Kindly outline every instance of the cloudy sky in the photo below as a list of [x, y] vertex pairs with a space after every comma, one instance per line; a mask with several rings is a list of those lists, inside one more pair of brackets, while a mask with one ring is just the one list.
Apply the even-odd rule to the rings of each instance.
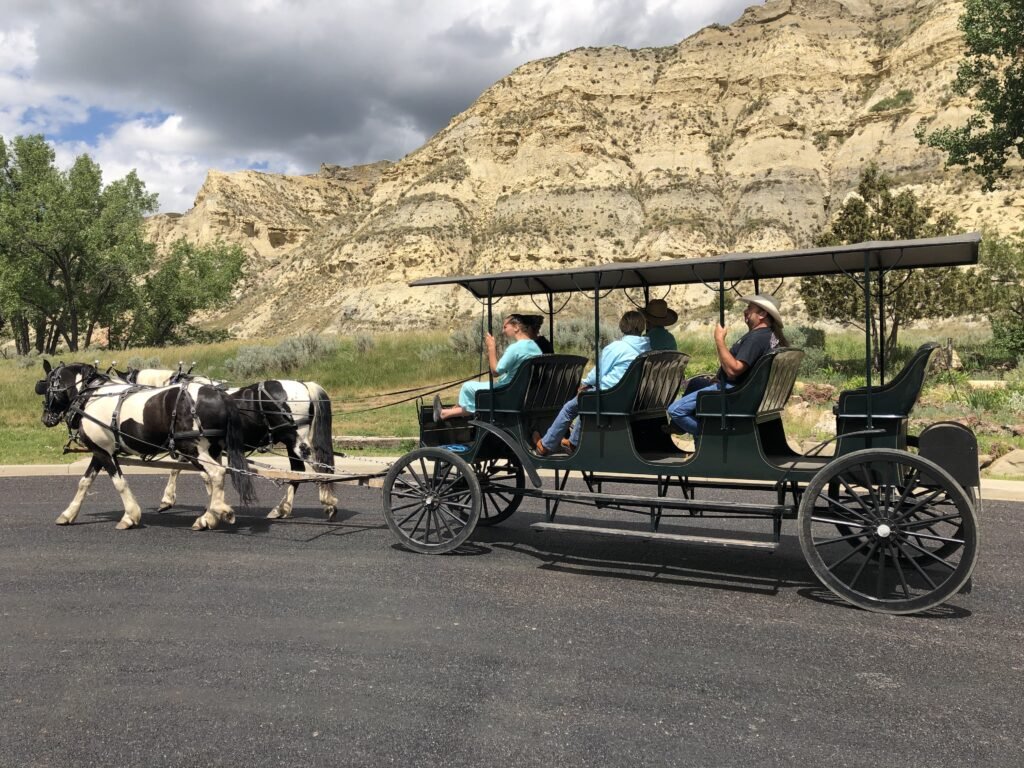
[[755, 0], [285, 0], [0, 0], [0, 136], [42, 133], [54, 144], [61, 165], [86, 152], [99, 162], [108, 182], [135, 168], [150, 190], [158, 192], [163, 212], [189, 209], [208, 169], [232, 170], [250, 168], [295, 174], [314, 172], [322, 162], [346, 165], [399, 158], [421, 145], [497, 80], [525, 62], [582, 46], [620, 45], [635, 47], [671, 45], [710, 23], [731, 23]]

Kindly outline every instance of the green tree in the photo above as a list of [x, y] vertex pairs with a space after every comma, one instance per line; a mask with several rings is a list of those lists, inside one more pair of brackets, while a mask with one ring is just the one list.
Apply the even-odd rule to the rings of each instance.
[[136, 281], [150, 266], [154, 247], [143, 239], [143, 216], [156, 208], [156, 194], [149, 194], [134, 172], [104, 188], [101, 169], [88, 155], [79, 156], [67, 172], [56, 169], [54, 152], [41, 136], [17, 137], [0, 155], [0, 308], [10, 319], [19, 353], [27, 352], [30, 330], [38, 351], [52, 354], [62, 340], [72, 352], [90, 344], [93, 331], [138, 301]]
[[955, 92], [962, 95], [973, 94], [975, 111], [963, 126], [942, 128], [927, 135], [922, 125], [917, 136], [928, 145], [947, 152], [947, 165], [958, 165], [973, 170], [982, 176], [984, 189], [991, 192], [997, 180], [1008, 176], [1006, 163], [1012, 152], [1024, 159], [1024, 7], [1022, 0], [965, 0], [965, 7], [959, 23], [967, 49], [953, 86]]
[[982, 242], [979, 271], [981, 288], [980, 299], [988, 309], [987, 313], [993, 328], [994, 343], [1013, 359], [1024, 356], [1024, 236], [1010, 237], [986, 236]]
[[[822, 246], [878, 240], [901, 240], [952, 234], [956, 225], [955, 219], [947, 214], [936, 215], [930, 206], [922, 205], [910, 190], [893, 194], [894, 181], [871, 163], [861, 174], [856, 192], [841, 208], [831, 227], [816, 240]], [[975, 294], [971, 275], [954, 268], [927, 270], [913, 270], [890, 273], [882, 290], [873, 280], [871, 333], [874, 339], [879, 339], [880, 331], [877, 310], [884, 298], [885, 335], [884, 348], [887, 359], [896, 351], [900, 329], [908, 322], [917, 319], [949, 317], [965, 313], [967, 299]], [[855, 287], [846, 276], [803, 278], [799, 289], [808, 313], [813, 319], [827, 319], [861, 327], [856, 320], [864, 318], [864, 290]]]
[[197, 247], [180, 238], [171, 247], [159, 268], [145, 278], [138, 292], [139, 301], [131, 311], [124, 313], [111, 324], [110, 342], [112, 346], [155, 346], [201, 340], [205, 334], [188, 320], [198, 311], [215, 308], [227, 302], [242, 272], [245, 256], [241, 248], [220, 243], [207, 247]]

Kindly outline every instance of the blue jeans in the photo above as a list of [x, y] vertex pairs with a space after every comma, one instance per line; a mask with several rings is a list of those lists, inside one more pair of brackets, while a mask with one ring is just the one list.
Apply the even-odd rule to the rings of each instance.
[[[560, 445], [561, 440], [569, 426], [577, 416], [579, 408], [578, 397], [575, 397], [565, 403], [550, 427], [541, 439], [542, 445], [549, 451], [555, 451]], [[574, 446], [578, 446], [581, 429], [580, 421], [576, 421], [572, 428], [569, 440]]]
[[[718, 381], [710, 385], [690, 392], [669, 405], [667, 411], [672, 423], [685, 432], [695, 436], [699, 431], [699, 423], [695, 417], [697, 400], [701, 392], [721, 389]], [[724, 388], [729, 389], [733, 388], [733, 384], [725, 381]]]

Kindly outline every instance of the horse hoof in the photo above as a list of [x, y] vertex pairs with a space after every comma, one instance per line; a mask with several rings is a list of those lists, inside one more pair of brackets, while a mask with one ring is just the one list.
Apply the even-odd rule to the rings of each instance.
[[273, 508], [267, 515], [267, 519], [277, 519], [283, 517], [278, 508]]
[[157, 507], [156, 512], [159, 513], [165, 512], [173, 507], [173, 502], [167, 503], [169, 502], [161, 502], [159, 506]]
[[71, 525], [71, 520], [62, 515], [55, 519], [55, 524], [60, 525]]
[[126, 530], [135, 526], [132, 522], [121, 520], [116, 525], [116, 530]]
[[236, 519], [235, 515], [232, 510], [222, 515], [222, 520], [227, 523], [233, 525], [236, 523]]
[[198, 531], [207, 529], [208, 527], [207, 523], [204, 518], [200, 517], [192, 524], [192, 529]]
[[324, 512], [327, 520], [332, 522], [336, 515], [336, 507], [331, 506], [326, 508], [325, 508]]

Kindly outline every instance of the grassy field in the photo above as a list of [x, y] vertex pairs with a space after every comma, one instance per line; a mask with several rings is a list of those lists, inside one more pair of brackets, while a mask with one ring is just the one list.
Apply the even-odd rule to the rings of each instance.
[[[414, 439], [417, 434], [415, 402], [370, 411], [366, 409], [395, 402], [410, 395], [390, 395], [386, 393], [459, 379], [484, 369], [483, 357], [455, 334], [423, 332], [335, 338], [270, 339], [261, 341], [234, 341], [202, 346], [133, 350], [116, 354], [92, 351], [74, 356], [74, 360], [91, 362], [98, 357], [101, 370], [116, 360], [119, 366], [176, 368], [180, 360], [205, 375], [239, 384], [259, 379], [277, 377], [317, 381], [332, 395], [335, 435], [399, 436]], [[975, 427], [982, 451], [999, 455], [1024, 444], [1024, 439], [1007, 432], [1002, 425], [1024, 422], [1019, 406], [1024, 394], [1013, 397], [1017, 387], [1024, 388], [1019, 371], [970, 370], [966, 373], [932, 374], [913, 418], [929, 422], [952, 418], [982, 418]], [[0, 359], [0, 464], [69, 462], [79, 457], [60, 455], [68, 433], [62, 425], [48, 430], [40, 423], [41, 398], [33, 392], [33, 383], [42, 376], [41, 360], [32, 358]], [[813, 366], [801, 378], [795, 393], [802, 396], [787, 412], [787, 432], [797, 443], [825, 439], [834, 427], [828, 416], [837, 391], [863, 384], [863, 339], [857, 332], [827, 333], [825, 348], [814, 352]], [[984, 334], [938, 327], [925, 331], [905, 331], [901, 351], [905, 357], [923, 341], [953, 339], [970, 366], [983, 357], [970, 351], [984, 347]], [[713, 371], [717, 364], [709, 327], [692, 333], [677, 333], [680, 347], [691, 355], [690, 373]], [[973, 389], [967, 378], [996, 378], [1006, 375], [1011, 389], [992, 394]], [[581, 337], [558, 351], [593, 355]], [[447, 403], [456, 400], [456, 384], [441, 394]], [[293, 355], [278, 354], [287, 346]]]

